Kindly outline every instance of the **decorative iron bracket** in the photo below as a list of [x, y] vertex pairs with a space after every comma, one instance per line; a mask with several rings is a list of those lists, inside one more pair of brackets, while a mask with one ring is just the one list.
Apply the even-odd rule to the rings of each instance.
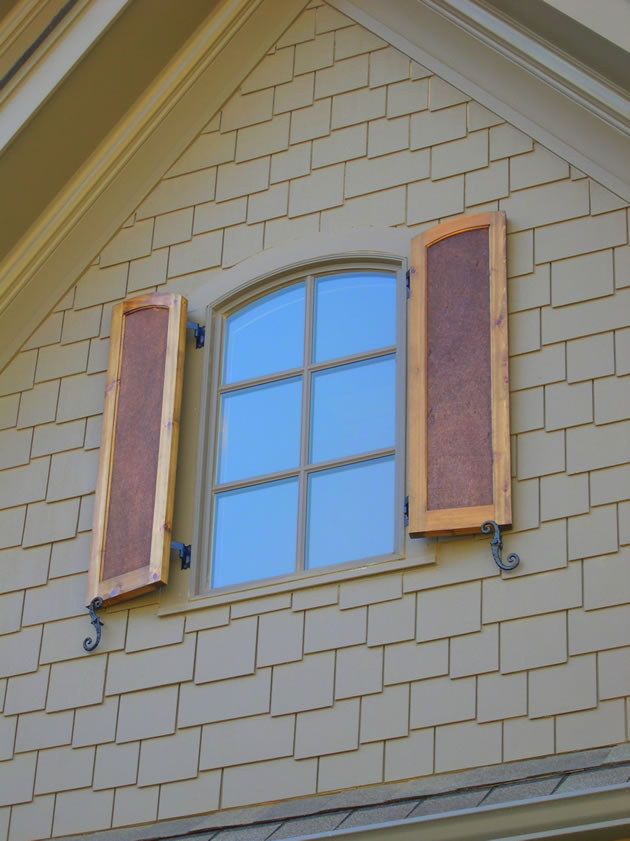
[[90, 637], [86, 637], [83, 642], [83, 647], [87, 652], [91, 652], [99, 645], [101, 638], [101, 626], [104, 624], [101, 619], [97, 615], [95, 611], [103, 606], [103, 599], [97, 596], [98, 597], [93, 598], [87, 608], [90, 614], [91, 619], [91, 623], [94, 627], [96, 634], [95, 640]]
[[503, 548], [503, 543], [499, 525], [494, 521], [490, 520], [484, 522], [481, 526], [481, 533], [488, 534], [494, 529], [494, 535], [490, 543], [493, 559], [500, 568], [507, 571], [515, 569], [520, 564], [520, 558], [518, 554], [514, 553], [509, 554], [505, 562], [500, 555]]
[[171, 543], [171, 549], [179, 550], [178, 553], [181, 560], [181, 569], [184, 570], [189, 569], [191, 564], [191, 544], [185, 544], [181, 542], [173, 541]]
[[187, 321], [187, 329], [193, 329], [195, 338], [196, 348], [197, 349], [203, 348], [205, 343], [205, 326], [198, 323], [197, 322]]

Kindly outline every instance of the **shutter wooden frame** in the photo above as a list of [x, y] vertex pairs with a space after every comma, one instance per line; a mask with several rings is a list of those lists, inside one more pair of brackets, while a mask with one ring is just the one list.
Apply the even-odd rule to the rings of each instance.
[[[409, 441], [408, 479], [409, 499], [409, 531], [412, 536], [476, 533], [485, 520], [494, 520], [501, 526], [511, 525], [511, 494], [506, 271], [506, 225], [504, 212], [488, 212], [455, 218], [436, 226], [415, 237], [411, 244], [410, 304], [409, 321], [409, 400], [408, 419]], [[428, 509], [428, 486], [431, 454], [428, 439], [429, 386], [428, 379], [428, 307], [428, 248], [446, 238], [482, 228], [488, 228], [488, 270], [490, 350], [489, 354], [492, 479], [492, 503]]]
[[[87, 605], [98, 595], [106, 604], [123, 600], [153, 589], [167, 582], [168, 576], [175, 479], [186, 333], [187, 300], [183, 296], [167, 293], [150, 293], [121, 302], [113, 308], [101, 443], [98, 469], [90, 562], [88, 574]], [[138, 567], [130, 557], [129, 569], [105, 577], [108, 525], [111, 507], [112, 478], [116, 456], [116, 433], [120, 412], [120, 399], [123, 365], [123, 350], [127, 326], [134, 327], [129, 317], [144, 310], [161, 310], [167, 313], [166, 334], [158, 338], [166, 346], [160, 349], [163, 353], [164, 369], [157, 451], [152, 454], [156, 464], [154, 498], [148, 562]], [[141, 379], [135, 374], [138, 384], [142, 386]], [[135, 511], [131, 510], [127, 513], [133, 518]]]

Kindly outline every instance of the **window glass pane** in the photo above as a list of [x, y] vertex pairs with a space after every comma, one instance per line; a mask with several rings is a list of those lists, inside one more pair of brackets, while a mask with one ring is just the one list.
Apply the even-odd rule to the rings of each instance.
[[395, 355], [391, 355], [314, 372], [312, 376], [310, 462], [316, 462], [395, 445]]
[[287, 379], [225, 393], [221, 397], [218, 455], [217, 479], [220, 483], [296, 467], [299, 463], [302, 377]]
[[334, 469], [312, 473], [308, 481], [306, 551], [305, 563], [307, 568], [340, 563], [394, 552], [394, 456], [367, 461]]
[[298, 283], [281, 289], [267, 295], [236, 311], [226, 318], [225, 327], [223, 370], [223, 382], [228, 383], [260, 376], [301, 366], [303, 362], [304, 334], [304, 306], [305, 294], [304, 283]]
[[318, 277], [315, 281], [313, 359], [316, 362], [395, 344], [396, 322], [396, 274], [365, 271]]
[[215, 494], [213, 555], [211, 587], [219, 587], [256, 579], [293, 572], [295, 568], [298, 486], [298, 478], [291, 478]]

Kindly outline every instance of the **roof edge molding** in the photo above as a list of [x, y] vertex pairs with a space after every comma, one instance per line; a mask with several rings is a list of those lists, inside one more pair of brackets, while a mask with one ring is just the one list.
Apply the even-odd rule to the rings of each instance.
[[97, 0], [91, 4], [84, 1], [75, 6], [68, 15], [50, 34], [10, 82], [0, 97], [4, 117], [0, 123], [0, 151], [6, 147], [51, 93], [86, 53], [95, 41], [120, 13], [129, 0]]
[[630, 95], [570, 59], [562, 52], [474, 0], [400, 0], [385, 5], [378, 0], [327, 0], [336, 8], [378, 35], [595, 179], [625, 200], [630, 202]]
[[568, 96], [601, 119], [630, 137], [630, 98], [628, 94], [571, 58], [565, 53], [531, 32], [510, 22], [509, 17], [499, 15], [475, 0], [424, 0], [426, 5], [558, 91]]
[[[630, 826], [627, 804], [630, 791], [627, 743], [610, 748], [598, 748], [412, 779], [336, 791], [158, 821], [134, 827], [133, 841], [200, 841], [209, 837], [220, 841], [248, 827], [251, 837], [263, 837], [278, 829], [279, 837], [317, 841], [430, 841], [553, 841], [628, 841]], [[57, 841], [130, 841], [129, 827], [61, 838]], [[388, 813], [402, 816], [388, 822]], [[308, 829], [304, 829], [304, 819], [309, 821]], [[534, 794], [543, 790], [553, 793]]]
[[142, 98], [108, 136], [30, 230], [22, 238], [0, 267], [0, 334], [4, 335], [0, 353], [0, 369], [8, 363], [25, 338], [36, 328], [130, 214], [201, 129], [218, 110], [306, 4], [306, 0], [225, 0], [175, 57]]
[[438, 841], [488, 841], [527, 841], [531, 839], [561, 839], [565, 841], [606, 841], [625, 838], [630, 828], [627, 807], [630, 786], [626, 784], [578, 792], [572, 794], [540, 797], [521, 802], [486, 806], [391, 822], [360, 829], [338, 830], [318, 836], [335, 841]]

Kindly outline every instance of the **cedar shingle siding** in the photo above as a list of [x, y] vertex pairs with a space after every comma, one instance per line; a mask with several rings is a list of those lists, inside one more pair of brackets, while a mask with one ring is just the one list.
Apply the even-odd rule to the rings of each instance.
[[[627, 205], [585, 175], [330, 7], [314, 1], [199, 135], [0, 375], [0, 760], [0, 840], [21, 841], [92, 831], [358, 786], [624, 743], [630, 666], [630, 361], [630, 253]], [[501, 577], [484, 536], [439, 540], [436, 563], [387, 574], [158, 617], [155, 593], [105, 611], [102, 644], [91, 656], [80, 647], [90, 630], [84, 599], [111, 310], [114, 303], [140, 291], [188, 292], [220, 283], [223, 271], [254, 254], [324, 232], [369, 226], [409, 226], [409, 237], [451, 215], [488, 210], [506, 210], [512, 405], [513, 529], [506, 537], [506, 551], [517, 551], [523, 560], [515, 571]], [[195, 448], [184, 438], [173, 536], [190, 530]], [[198, 405], [185, 386], [183, 413]]]

